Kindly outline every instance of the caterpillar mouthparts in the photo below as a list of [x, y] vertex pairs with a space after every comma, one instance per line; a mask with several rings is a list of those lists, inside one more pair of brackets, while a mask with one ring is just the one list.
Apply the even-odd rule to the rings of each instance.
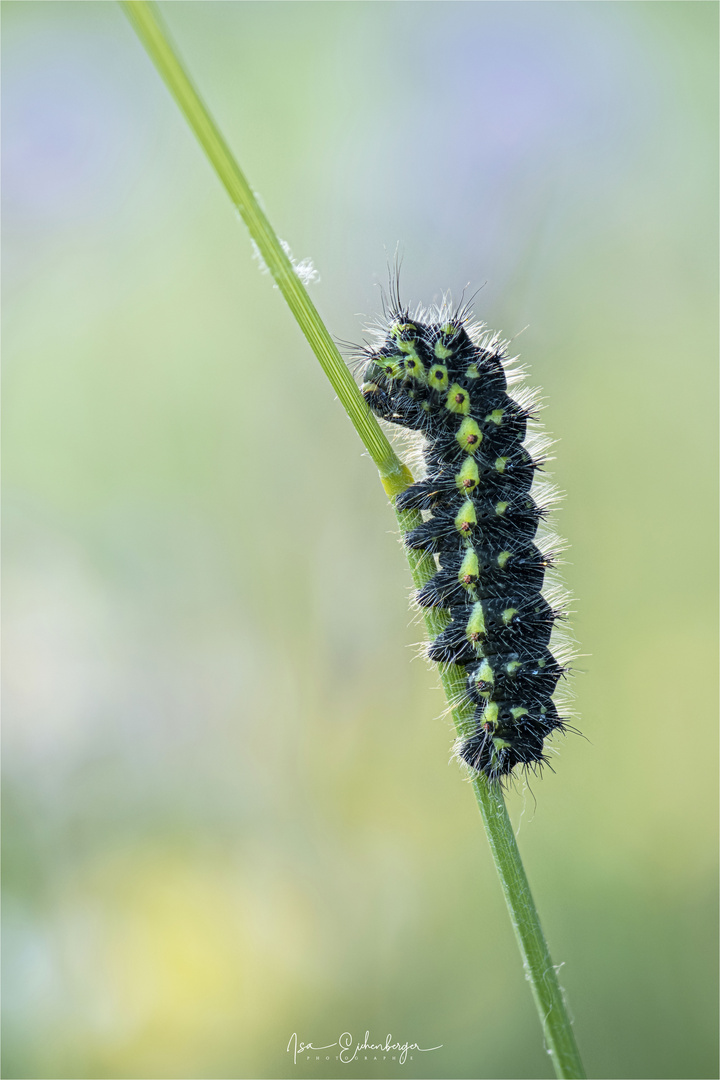
[[364, 349], [361, 392], [370, 408], [380, 419], [422, 433], [425, 476], [397, 496], [397, 509], [426, 511], [426, 520], [404, 536], [407, 547], [426, 550], [436, 556], [437, 572], [415, 597], [420, 606], [447, 609], [451, 622], [427, 648], [430, 660], [464, 667], [466, 676], [465, 698], [475, 705], [471, 732], [457, 743], [456, 754], [470, 769], [497, 783], [508, 777], [516, 766], [536, 770], [548, 761], [544, 742], [554, 732], [568, 730], [551, 697], [568, 669], [549, 649], [552, 630], [563, 612], [542, 595], [546, 571], [555, 561], [535, 535], [547, 509], [531, 492], [542, 459], [525, 445], [533, 403], [526, 391], [513, 398], [507, 389], [521, 377], [513, 371], [502, 341], [469, 320], [467, 308], [452, 310], [447, 306], [411, 315], [395, 295], [388, 323], [381, 328], [377, 347]]

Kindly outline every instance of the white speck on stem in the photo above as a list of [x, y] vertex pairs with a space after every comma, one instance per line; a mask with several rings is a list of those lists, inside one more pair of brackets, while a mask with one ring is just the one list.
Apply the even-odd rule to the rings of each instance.
[[[294, 270], [298, 277], [305, 286], [309, 284], [320, 280], [319, 272], [315, 268], [311, 259], [306, 258], [298, 262], [292, 254], [289, 244], [285, 240], [280, 240], [281, 245], [293, 266]], [[258, 263], [261, 273], [266, 274], [270, 272], [255, 241], [251, 240], [254, 260]], [[277, 289], [277, 283], [273, 286]]]

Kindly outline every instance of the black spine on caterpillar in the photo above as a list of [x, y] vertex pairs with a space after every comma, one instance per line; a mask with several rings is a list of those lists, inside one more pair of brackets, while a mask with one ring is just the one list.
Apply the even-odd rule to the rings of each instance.
[[439, 569], [417, 595], [419, 605], [448, 609], [451, 623], [428, 647], [430, 660], [464, 666], [467, 675], [466, 694], [475, 705], [472, 733], [458, 744], [458, 755], [471, 769], [499, 782], [517, 766], [535, 769], [547, 761], [543, 741], [554, 731], [566, 729], [551, 698], [565, 669], [549, 649], [551, 633], [560, 613], [542, 596], [543, 578], [553, 559], [534, 542], [544, 512], [530, 493], [539, 464], [524, 445], [531, 410], [509, 395], [503, 344], [468, 321], [466, 310], [411, 314], [396, 302], [379, 346], [364, 351], [362, 394], [373, 412], [383, 420], [423, 433], [426, 476], [398, 496], [397, 508], [426, 511], [426, 520], [404, 537], [408, 547], [434, 553]]

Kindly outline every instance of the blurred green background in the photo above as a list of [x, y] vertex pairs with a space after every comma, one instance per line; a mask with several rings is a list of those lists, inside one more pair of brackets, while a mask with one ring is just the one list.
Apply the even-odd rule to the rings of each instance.
[[[414, 656], [422, 631], [408, 611], [409, 577], [377, 475], [270, 280], [258, 272], [245, 231], [120, 10], [112, 3], [5, 3], [3, 12], [5, 457], [4, 1077], [543, 1077], [552, 1075], [471, 791], [449, 759], [452, 737], [434, 672]], [[557, 525], [571, 543], [565, 570], [581, 652], [574, 684], [582, 738], [568, 735], [543, 779], [509, 793], [510, 810], [591, 1077], [716, 1077], [715, 473], [717, 4], [709, 3], [188, 3], [161, 6], [179, 49], [280, 234], [321, 273], [311, 293], [337, 339], [360, 341], [397, 243], [403, 251], [403, 296], [412, 303], [480, 287], [475, 313], [516, 341], [547, 401], [544, 421], [558, 440], [554, 479], [567, 494]], [[399, 1062], [289, 1061], [289, 1036], [321, 1045], [364, 1032], [442, 1049]]]

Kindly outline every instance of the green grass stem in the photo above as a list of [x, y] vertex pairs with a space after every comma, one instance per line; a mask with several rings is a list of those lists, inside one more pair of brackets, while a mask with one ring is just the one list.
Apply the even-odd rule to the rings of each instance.
[[[380, 473], [381, 481], [391, 501], [414, 480], [408, 468], [401, 462], [367, 406], [337, 348], [254, 193], [180, 61], [152, 5], [144, 0], [119, 0], [125, 12], [240, 215], [283, 296]], [[557, 976], [541, 927], [500, 787], [477, 777], [473, 786], [542, 1026], [546, 1045], [558, 1077], [579, 1080], [585, 1075]], [[452, 665], [440, 665], [440, 675], [458, 733], [467, 732], [473, 708], [461, 702], [465, 679], [462, 669]], [[407, 552], [414, 585], [421, 588], [436, 572], [435, 561], [428, 553]], [[448, 623], [447, 613], [427, 608], [424, 613], [428, 635], [433, 639]], [[396, 513], [402, 534], [421, 523], [418, 512]]]

